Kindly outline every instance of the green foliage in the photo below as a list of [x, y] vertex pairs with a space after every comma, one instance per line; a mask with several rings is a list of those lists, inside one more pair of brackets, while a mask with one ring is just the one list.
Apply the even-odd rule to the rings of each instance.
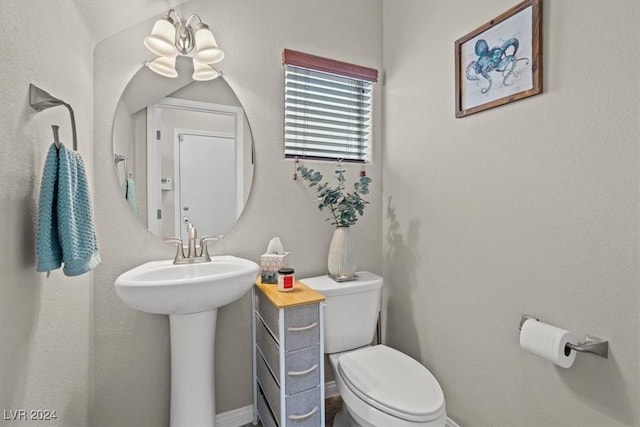
[[327, 207], [332, 216], [326, 219], [333, 225], [341, 227], [347, 227], [355, 224], [359, 216], [363, 216], [365, 207], [369, 202], [362, 198], [360, 194], [365, 195], [369, 193], [368, 186], [372, 179], [366, 176], [361, 176], [358, 181], [354, 183], [352, 192], [346, 192], [346, 185], [345, 170], [341, 162], [338, 164], [334, 172], [338, 185], [334, 187], [330, 186], [328, 182], [322, 182], [323, 176], [320, 172], [303, 166], [297, 168], [303, 180], [308, 182], [310, 188], [313, 188], [316, 192], [319, 203], [318, 208], [322, 210]]

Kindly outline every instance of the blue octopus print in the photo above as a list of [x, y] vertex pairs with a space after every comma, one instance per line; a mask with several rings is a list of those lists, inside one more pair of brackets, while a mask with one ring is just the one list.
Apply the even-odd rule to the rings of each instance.
[[511, 38], [503, 43], [500, 47], [497, 46], [489, 49], [489, 45], [485, 39], [479, 39], [475, 45], [475, 52], [477, 59], [470, 62], [466, 69], [466, 79], [472, 81], [479, 81], [481, 76], [488, 81], [488, 86], [481, 89], [481, 94], [486, 94], [492, 88], [492, 79], [490, 73], [495, 71], [502, 73], [502, 85], [509, 86], [513, 84], [513, 80], [519, 76], [515, 69], [519, 61], [524, 61], [528, 65], [530, 59], [515, 57], [519, 47], [519, 42], [517, 38]]

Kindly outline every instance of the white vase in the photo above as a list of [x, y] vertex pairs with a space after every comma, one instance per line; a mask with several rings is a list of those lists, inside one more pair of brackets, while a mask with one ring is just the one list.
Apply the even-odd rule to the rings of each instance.
[[337, 278], [346, 279], [354, 277], [357, 267], [356, 257], [350, 227], [337, 227], [334, 232], [330, 245], [328, 256], [328, 269], [330, 275]]

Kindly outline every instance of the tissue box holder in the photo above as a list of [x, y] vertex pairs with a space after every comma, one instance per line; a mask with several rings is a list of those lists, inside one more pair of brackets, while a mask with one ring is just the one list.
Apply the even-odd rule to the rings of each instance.
[[288, 267], [288, 258], [289, 252], [285, 252], [283, 255], [271, 254], [265, 254], [261, 256], [261, 282], [264, 284], [278, 284], [278, 270], [284, 267]]

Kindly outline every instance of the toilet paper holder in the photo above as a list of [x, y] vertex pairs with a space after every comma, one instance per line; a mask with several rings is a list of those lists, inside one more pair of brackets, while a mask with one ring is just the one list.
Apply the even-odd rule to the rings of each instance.
[[[574, 350], [580, 352], [596, 354], [597, 355], [604, 358], [608, 358], [608, 349], [609, 345], [608, 341], [585, 333], [585, 338], [584, 342], [580, 342], [577, 344], [568, 343], [565, 348], [565, 355], [569, 356], [569, 351]], [[527, 315], [522, 315], [519, 329], [521, 330], [525, 322], [530, 319], [537, 321], [541, 319]]]

